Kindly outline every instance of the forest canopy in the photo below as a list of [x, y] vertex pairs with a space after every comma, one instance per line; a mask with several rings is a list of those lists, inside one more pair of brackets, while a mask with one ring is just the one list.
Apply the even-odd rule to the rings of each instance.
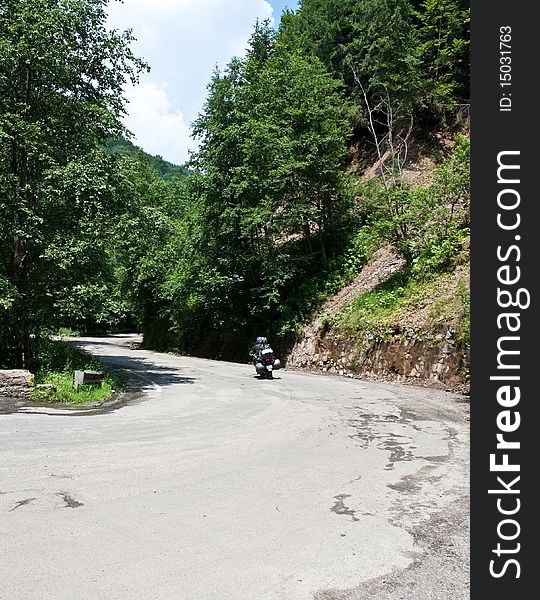
[[[468, 141], [458, 135], [452, 156], [441, 153], [435, 182], [420, 189], [411, 189], [402, 176], [409, 143], [433, 145], [438, 131], [458, 132], [466, 121], [469, 102], [469, 7], [463, 0], [302, 0], [298, 11], [284, 13], [277, 31], [267, 22], [256, 23], [244, 57], [235, 57], [209, 81], [207, 100], [192, 128], [199, 147], [188, 164], [178, 167], [130, 145], [120, 119], [126, 110], [122, 87], [149, 67], [131, 52], [132, 34], [106, 30], [106, 0], [4, 0], [0, 11], [0, 365], [31, 368], [39, 341], [62, 326], [85, 330], [129, 327], [144, 331], [145, 345], [216, 357], [241, 358], [251, 337], [262, 332], [286, 346], [324, 298], [356, 275], [376, 245], [391, 241], [417, 275], [451, 269], [468, 229]], [[380, 174], [371, 181], [363, 177], [363, 171], [379, 159]]]

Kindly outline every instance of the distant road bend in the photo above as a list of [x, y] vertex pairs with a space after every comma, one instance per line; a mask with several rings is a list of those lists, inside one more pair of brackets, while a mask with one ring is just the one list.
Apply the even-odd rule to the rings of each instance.
[[0, 417], [2, 477], [0, 481], [1, 551], [0, 598], [13, 600], [356, 600], [361, 599], [460, 600], [468, 598], [468, 529], [469, 447], [468, 398], [440, 391], [279, 370], [274, 380], [257, 380], [251, 366], [156, 353], [130, 347], [131, 336], [114, 336], [107, 338], [81, 338], [77, 342], [99, 356], [112, 367], [125, 369], [132, 386], [144, 389], [143, 395], [112, 410], [70, 410], [28, 406]]

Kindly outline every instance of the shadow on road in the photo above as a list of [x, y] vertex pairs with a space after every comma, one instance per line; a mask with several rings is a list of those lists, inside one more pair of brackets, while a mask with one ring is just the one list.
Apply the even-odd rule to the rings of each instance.
[[[179, 368], [164, 366], [159, 365], [150, 359], [142, 357], [128, 356], [112, 356], [105, 354], [101, 354], [99, 350], [91, 352], [100, 359], [112, 371], [118, 373], [125, 372], [130, 380], [130, 387], [143, 390], [151, 389], [156, 386], [165, 387], [177, 384], [192, 384], [196, 379], [192, 377], [183, 376]], [[73, 340], [73, 344], [88, 351], [90, 348], [98, 346], [111, 347], [110, 343], [92, 340]], [[132, 381], [136, 378], [136, 382]]]

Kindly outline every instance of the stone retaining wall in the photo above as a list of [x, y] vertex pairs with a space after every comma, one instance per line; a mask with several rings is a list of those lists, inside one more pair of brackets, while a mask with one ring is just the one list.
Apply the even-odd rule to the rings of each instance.
[[469, 365], [469, 353], [456, 338], [456, 333], [452, 326], [441, 324], [436, 331], [426, 331], [409, 328], [401, 330], [397, 329], [383, 340], [379, 339], [366, 331], [362, 339], [343, 338], [337, 328], [331, 327], [327, 332], [307, 332], [304, 338], [296, 344], [287, 361], [288, 367], [331, 373], [344, 376], [393, 381], [421, 385], [429, 384], [464, 392], [468, 390], [467, 376]]
[[29, 399], [30, 395], [30, 388], [33, 383], [33, 376], [28, 370], [0, 370], [0, 400], [4, 398], [9, 399]]

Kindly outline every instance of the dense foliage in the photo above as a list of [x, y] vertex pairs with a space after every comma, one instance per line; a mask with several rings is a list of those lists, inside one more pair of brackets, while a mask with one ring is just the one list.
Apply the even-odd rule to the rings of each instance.
[[[200, 145], [187, 166], [179, 167], [148, 155], [124, 139], [119, 120], [123, 111], [122, 84], [146, 67], [129, 51], [130, 35], [105, 30], [105, 0], [5, 0], [0, 11], [0, 363], [17, 366], [32, 365], [32, 341], [63, 325], [78, 329], [132, 326], [144, 331], [146, 345], [214, 356], [243, 357], [253, 335], [265, 334], [284, 347], [324, 298], [356, 275], [376, 246], [392, 241], [418, 276], [452, 269], [468, 230], [468, 141], [458, 136], [452, 151], [436, 149], [438, 165], [433, 184], [412, 188], [404, 175], [411, 145], [444, 128], [458, 128], [468, 103], [468, 4], [461, 0], [303, 0], [297, 13], [285, 12], [277, 32], [266, 22], [256, 24], [245, 55], [234, 59], [209, 82], [207, 100], [192, 130]], [[363, 177], [363, 168], [376, 162], [375, 177]]]
[[287, 15], [282, 21], [282, 31], [287, 37], [296, 40], [306, 51], [319, 57], [336, 78], [344, 83], [347, 95], [355, 99], [356, 106], [362, 113], [363, 101], [358, 88], [360, 82], [372, 103], [378, 95], [388, 92], [397, 108], [414, 112], [420, 117], [436, 119], [460, 105], [469, 104], [469, 4], [467, 0], [344, 0], [301, 0], [299, 12]]
[[89, 303], [101, 312], [97, 319], [108, 319], [117, 309], [115, 299], [103, 293], [111, 276], [111, 268], [104, 248], [107, 244], [108, 222], [122, 210], [115, 198], [116, 183], [108, 155], [97, 147], [111, 135], [122, 130], [119, 120], [124, 108], [122, 85], [128, 80], [135, 81], [144, 64], [133, 56], [129, 48], [131, 34], [106, 31], [105, 0], [4, 0], [0, 7], [0, 238], [0, 327], [1, 361], [16, 366], [29, 366], [33, 362], [31, 339], [56, 322], [87, 313]]
[[105, 371], [103, 381], [98, 385], [89, 385], [81, 386], [76, 392], [73, 388], [73, 370], [92, 371], [103, 371], [104, 367], [100, 360], [87, 352], [69, 343], [44, 338], [39, 341], [36, 348], [37, 359], [33, 367], [35, 371], [35, 382], [39, 384], [46, 383], [48, 387], [37, 387], [32, 390], [32, 399], [36, 401], [82, 403], [87, 402], [100, 402], [110, 397], [115, 389], [121, 389], [124, 384], [123, 378], [117, 377], [109, 371]]
[[160, 156], [156, 156], [150, 155], [127, 139], [123, 137], [107, 139], [105, 146], [111, 156], [119, 158], [130, 158], [142, 161], [151, 166], [159, 175], [165, 179], [169, 179], [175, 177], [182, 177], [190, 172], [183, 166], [173, 164], [165, 160]]
[[[297, 14], [286, 13], [276, 35], [267, 23], [257, 23], [245, 57], [233, 59], [224, 71], [215, 73], [209, 86], [208, 100], [193, 129], [201, 144], [191, 164], [194, 171], [176, 195], [179, 209], [168, 224], [174, 231], [168, 245], [158, 244], [143, 260], [152, 263], [152, 291], [147, 286], [140, 314], [151, 315], [144, 327], [147, 343], [216, 356], [243, 356], [250, 337], [262, 331], [284, 347], [324, 298], [357, 274], [373, 249], [387, 240], [394, 242], [418, 274], [451, 269], [468, 228], [468, 142], [464, 137], [457, 140], [453, 157], [442, 161], [432, 186], [411, 189], [403, 176], [408, 141], [418, 133], [458, 118], [460, 105], [467, 103], [467, 8], [462, 3], [460, 11], [449, 3], [413, 3], [402, 0], [366, 0], [362, 2], [304, 0]], [[348, 174], [348, 147], [360, 131], [360, 159], [369, 163], [379, 150], [382, 166], [379, 178], [360, 182]]]

